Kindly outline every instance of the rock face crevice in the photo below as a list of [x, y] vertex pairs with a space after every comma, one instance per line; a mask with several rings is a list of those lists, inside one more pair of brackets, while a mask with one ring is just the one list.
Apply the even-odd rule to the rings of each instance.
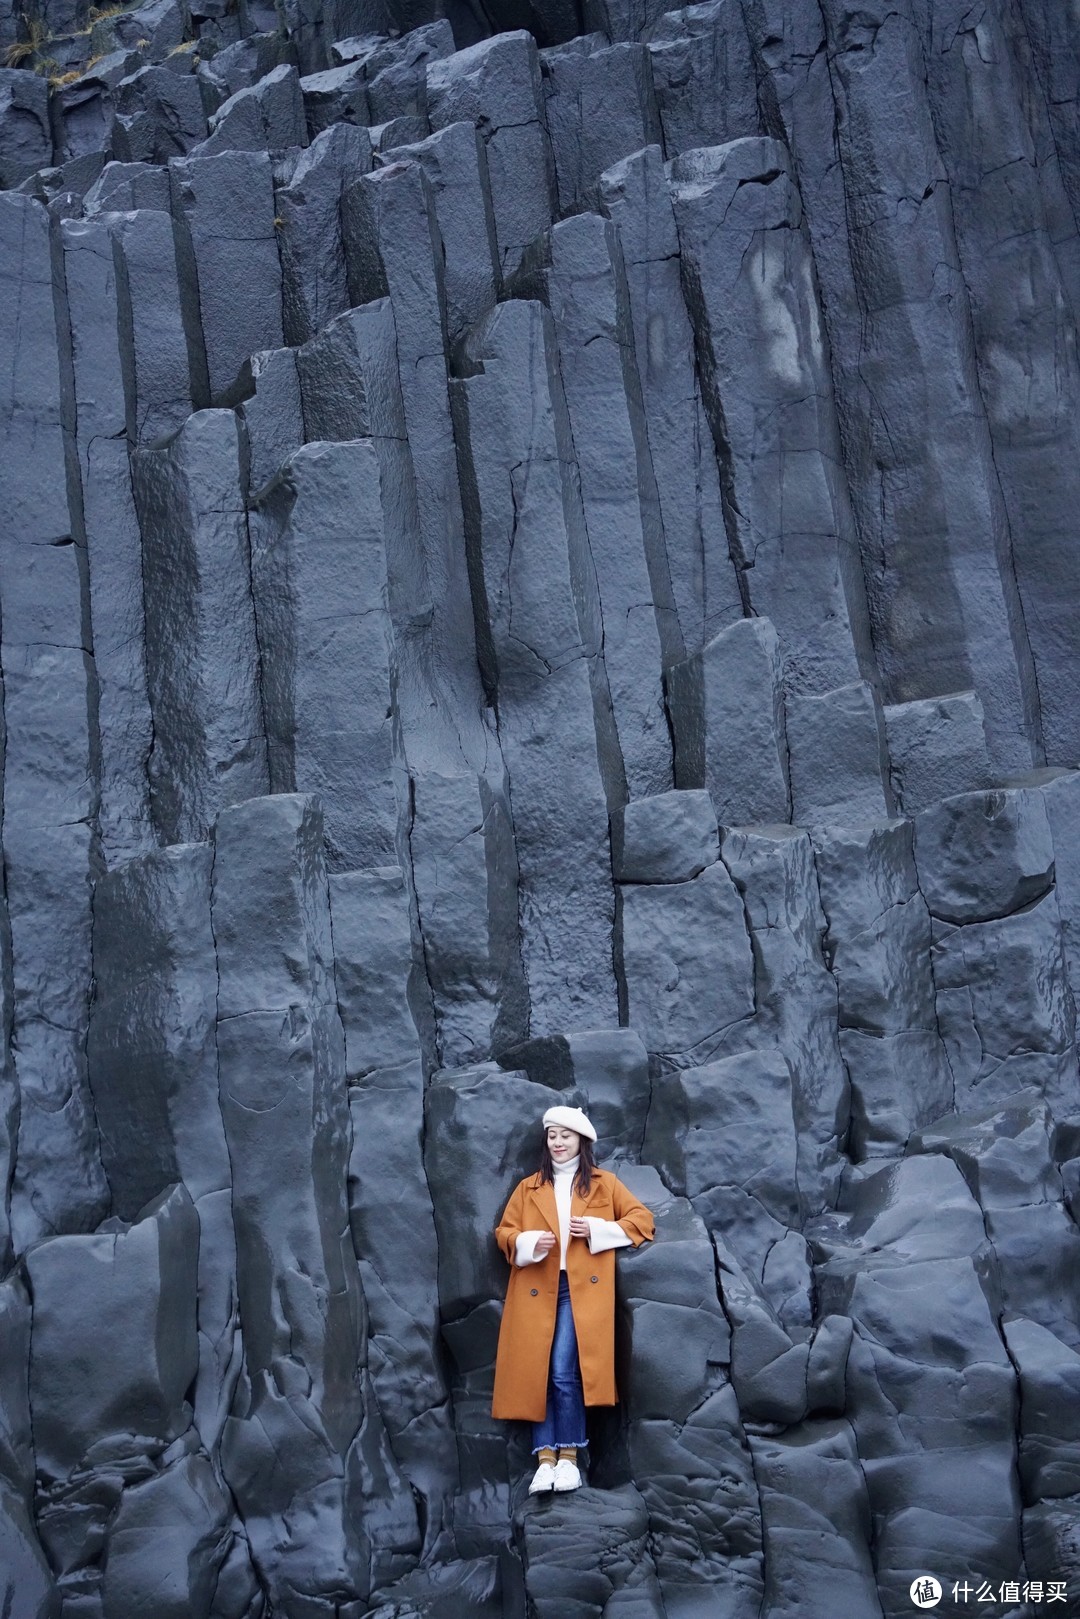
[[[0, 829], [0, 1609], [12, 1619], [727, 1619], [908, 1614], [917, 1575], [991, 1588], [998, 1612], [1037, 1613], [1060, 1581], [1080, 1592], [1080, 1085], [1080, 564], [1074, 540], [1080, 383], [1080, 33], [1071, 9], [1045, 0], [711, 0], [669, 11], [666, 0], [446, 0], [157, 0], [101, 11], [80, 0], [0, 2]], [[618, 1410], [593, 1414], [588, 1486], [572, 1498], [527, 1498], [528, 1432], [488, 1416], [505, 1267], [490, 1232], [513, 1183], [536, 1165], [540, 1114], [558, 1100], [589, 1108], [607, 1161], [656, 1212], [656, 1243], [618, 1257]]]

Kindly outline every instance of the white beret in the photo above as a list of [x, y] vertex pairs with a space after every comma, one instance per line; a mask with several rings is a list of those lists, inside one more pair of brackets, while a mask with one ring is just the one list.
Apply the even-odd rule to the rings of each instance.
[[550, 1126], [563, 1126], [594, 1142], [598, 1139], [595, 1129], [585, 1113], [581, 1109], [564, 1106], [553, 1106], [544, 1113], [542, 1121], [545, 1130]]

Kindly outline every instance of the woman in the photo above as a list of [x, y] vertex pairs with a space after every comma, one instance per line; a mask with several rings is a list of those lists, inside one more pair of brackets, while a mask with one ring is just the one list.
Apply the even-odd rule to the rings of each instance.
[[523, 1179], [513, 1192], [494, 1234], [511, 1268], [498, 1345], [492, 1413], [496, 1418], [529, 1420], [533, 1423], [533, 1451], [539, 1462], [529, 1492], [574, 1490], [582, 1484], [576, 1454], [586, 1443], [585, 1406], [617, 1403], [614, 1373], [614, 1249], [651, 1240], [655, 1228], [652, 1215], [611, 1172], [596, 1167], [592, 1150], [597, 1133], [582, 1110], [556, 1105], [543, 1114], [545, 1137], [538, 1172]]

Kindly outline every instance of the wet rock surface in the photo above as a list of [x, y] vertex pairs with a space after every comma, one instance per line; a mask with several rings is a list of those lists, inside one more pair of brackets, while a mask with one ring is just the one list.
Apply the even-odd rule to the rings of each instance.
[[[401, 0], [156, 0], [120, 6], [0, 4], [0, 835], [0, 1613], [15, 1619], [902, 1619], [917, 1575], [991, 1592], [1008, 1619], [1080, 1604], [1080, 1101], [1076, 1033], [1080, 972], [1080, 576], [1075, 545], [1080, 284], [1080, 33], [1074, 7], [1037, 0], [821, 0], [404, 5]], [[617, 1258], [617, 1410], [593, 1411], [582, 1491], [529, 1498], [529, 1432], [488, 1415], [505, 1271], [491, 1229], [514, 1182], [536, 1165], [541, 1112], [556, 1101], [589, 1109], [606, 1162], [656, 1214], [656, 1242]]]

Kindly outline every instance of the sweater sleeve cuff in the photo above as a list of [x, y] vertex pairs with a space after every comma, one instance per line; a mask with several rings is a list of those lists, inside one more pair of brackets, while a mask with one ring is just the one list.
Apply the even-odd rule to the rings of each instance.
[[593, 1216], [586, 1216], [589, 1228], [588, 1244], [590, 1253], [594, 1254], [611, 1249], [632, 1245], [632, 1239], [617, 1222]]
[[535, 1252], [535, 1245], [537, 1240], [543, 1233], [539, 1230], [527, 1230], [520, 1233], [516, 1239], [515, 1264], [520, 1267], [539, 1262], [544, 1258], [544, 1254]]

